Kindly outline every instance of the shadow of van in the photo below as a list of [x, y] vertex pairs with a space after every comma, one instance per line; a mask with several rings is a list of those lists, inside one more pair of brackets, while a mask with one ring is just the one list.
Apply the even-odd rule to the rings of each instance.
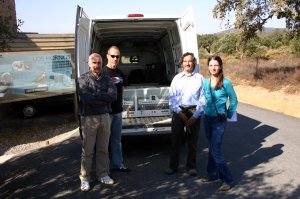
[[30, 118], [34, 117], [38, 115], [53, 114], [67, 112], [74, 112], [74, 94], [65, 94], [67, 95], [62, 95], [50, 97], [41, 98], [11, 103], [11, 106], [14, 112], [21, 116], [26, 118]]

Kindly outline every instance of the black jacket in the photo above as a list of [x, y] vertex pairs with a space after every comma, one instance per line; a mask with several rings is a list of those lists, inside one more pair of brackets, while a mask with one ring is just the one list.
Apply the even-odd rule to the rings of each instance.
[[[97, 79], [91, 72], [87, 72], [81, 76], [78, 80], [78, 85], [77, 92], [79, 99], [79, 112], [81, 116], [90, 115], [97, 115], [111, 112], [111, 103], [117, 99], [117, 91], [110, 77], [105, 75], [99, 76], [101, 77]], [[112, 92], [108, 92], [108, 88], [112, 88]]]
[[123, 95], [123, 87], [126, 83], [124, 74], [123, 73], [120, 69], [116, 68], [117, 69], [111, 69], [106, 66], [104, 66], [102, 70], [102, 72], [105, 76], [106, 75], [110, 76], [114, 84], [117, 88], [117, 100], [115, 101], [111, 104], [112, 110], [112, 112], [110, 113], [114, 114], [119, 113], [123, 111], [122, 101]]

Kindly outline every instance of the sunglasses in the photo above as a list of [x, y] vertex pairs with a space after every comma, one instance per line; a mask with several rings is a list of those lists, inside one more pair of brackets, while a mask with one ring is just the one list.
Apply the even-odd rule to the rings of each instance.
[[120, 57], [120, 55], [112, 55], [108, 54], [108, 55], [112, 56], [110, 57], [114, 59], [115, 58], [119, 59]]
[[101, 62], [91, 62], [94, 64], [101, 64]]

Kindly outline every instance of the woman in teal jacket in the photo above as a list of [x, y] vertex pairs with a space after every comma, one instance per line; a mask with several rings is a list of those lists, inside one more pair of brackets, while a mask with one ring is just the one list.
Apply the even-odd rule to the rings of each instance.
[[[222, 60], [217, 54], [208, 58], [208, 68], [210, 75], [210, 77], [204, 80], [204, 91], [207, 102], [204, 114], [204, 122], [205, 134], [209, 144], [209, 150], [207, 168], [207, 176], [201, 179], [202, 182], [207, 183], [220, 179], [222, 182], [222, 184], [218, 190], [225, 191], [229, 190], [232, 186], [234, 181], [231, 173], [227, 165], [227, 162], [222, 154], [221, 150], [221, 146], [226, 124], [227, 118], [231, 118], [236, 110], [237, 104], [238, 104], [236, 94], [230, 80], [224, 77], [223, 72], [223, 65]], [[228, 98], [230, 103], [227, 110], [226, 105]]]

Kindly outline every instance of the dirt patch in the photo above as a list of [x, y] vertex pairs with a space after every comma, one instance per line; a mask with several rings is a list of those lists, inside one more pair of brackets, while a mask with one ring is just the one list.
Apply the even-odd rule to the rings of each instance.
[[[22, 153], [27, 153], [32, 150], [38, 149], [49, 146], [49, 145], [57, 143], [67, 139], [73, 136], [78, 136], [79, 134], [78, 128], [73, 129], [75, 130], [68, 131], [54, 136], [48, 139], [44, 139], [39, 141], [25, 142], [22, 144], [15, 144], [17, 145], [12, 144], [8, 144], [8, 146], [12, 146], [0, 156], [0, 164], [8, 160], [16, 155], [18, 155]], [[1, 146], [3, 145], [2, 143]]]
[[234, 88], [236, 92], [238, 97], [238, 101], [244, 103], [253, 105], [262, 108], [270, 110], [292, 116], [300, 118], [300, 94], [296, 93], [294, 94], [290, 94], [285, 90], [289, 88], [288, 87], [275, 91], [271, 91], [265, 88], [259, 87], [253, 87], [242, 85], [235, 85]]
[[30, 119], [26, 119], [16, 116], [12, 116], [1, 121], [0, 126], [0, 155], [10, 155], [17, 154], [21, 152], [29, 150], [42, 146], [48, 145], [62, 139], [66, 138], [66, 134], [78, 128], [74, 113], [70, 112], [64, 113], [53, 113], [48, 115], [46, 114]]

